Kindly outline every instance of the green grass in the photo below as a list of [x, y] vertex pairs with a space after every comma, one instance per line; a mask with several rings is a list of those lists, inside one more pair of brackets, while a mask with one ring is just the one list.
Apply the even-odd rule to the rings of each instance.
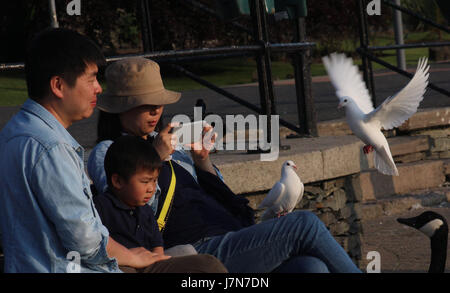
[[6, 72], [2, 72], [0, 75], [0, 106], [14, 106], [22, 104], [26, 100], [27, 96], [27, 89], [26, 84], [23, 73], [19, 73], [13, 72], [10, 73]]
[[[257, 77], [256, 64], [253, 58], [236, 58], [211, 61], [199, 62], [192, 65], [186, 65], [188, 69], [215, 85], [222, 86], [255, 82]], [[18, 72], [0, 72], [0, 106], [14, 106], [22, 104], [27, 98], [26, 84], [24, 78], [24, 73], [20, 71]], [[184, 76], [176, 76], [175, 74], [162, 71], [165, 86], [169, 89], [177, 91], [183, 91], [203, 88], [203, 86]], [[273, 80], [279, 80], [288, 79], [293, 77], [293, 67], [289, 62], [277, 61], [272, 61], [272, 70]], [[406, 34], [405, 39], [405, 43], [411, 43], [423, 41], [435, 41], [439, 38], [436, 32], [416, 32]], [[405, 49], [406, 60], [407, 66], [413, 66], [417, 64], [417, 60], [423, 56], [428, 56], [428, 48]], [[393, 36], [380, 34], [374, 37], [370, 42], [370, 46], [382, 46], [395, 44]], [[313, 63], [311, 67], [312, 76], [326, 75], [323, 65], [318, 58]], [[396, 64], [396, 54], [395, 50], [385, 50], [380, 58], [391, 64]], [[346, 41], [342, 43], [342, 50], [345, 52], [354, 52], [356, 48], [352, 41]], [[374, 70], [380, 69], [384, 69], [384, 66], [372, 62]], [[450, 41], [450, 34], [441, 34], [442, 40]], [[356, 58], [355, 63], [360, 64], [361, 60]], [[102, 87], [105, 89], [103, 82]], [[359, 46], [358, 42], [355, 46]]]

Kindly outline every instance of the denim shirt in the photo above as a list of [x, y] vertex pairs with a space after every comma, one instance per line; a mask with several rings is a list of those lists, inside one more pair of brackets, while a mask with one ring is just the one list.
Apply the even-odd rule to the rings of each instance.
[[120, 272], [116, 259], [107, 257], [106, 249], [109, 233], [102, 223], [92, 201], [89, 179], [85, 173], [83, 160], [84, 150], [58, 121], [44, 107], [29, 98], [23, 105], [21, 110], [10, 120], [0, 133], [0, 225], [2, 233], [2, 242], [5, 259], [4, 272]]
[[[90, 154], [87, 164], [87, 171], [96, 188], [99, 193], [105, 192], [107, 189], [107, 182], [104, 167], [104, 159], [108, 149], [113, 142], [112, 140], [105, 140], [97, 144]], [[189, 172], [193, 176], [194, 180], [198, 182], [196, 173], [194, 163], [190, 155], [184, 151], [183, 147], [178, 144], [175, 148], [175, 152], [167, 159], [177, 163]], [[147, 204], [151, 205], [152, 209], [156, 214], [159, 198], [161, 193], [161, 189], [158, 184], [155, 194]], [[219, 170], [214, 165], [214, 168], [219, 178], [223, 181], [223, 177]], [[158, 136], [157, 132], [154, 131], [148, 135], [153, 137]]]

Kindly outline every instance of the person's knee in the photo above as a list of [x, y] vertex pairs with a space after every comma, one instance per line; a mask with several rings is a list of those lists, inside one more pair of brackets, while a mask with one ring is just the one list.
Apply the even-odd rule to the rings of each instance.
[[303, 264], [300, 268], [300, 272], [303, 273], [329, 273], [328, 267], [327, 266], [324, 262], [319, 259], [315, 257], [304, 257], [302, 258]]
[[213, 255], [205, 254], [200, 254], [196, 255], [197, 259], [196, 260], [197, 268], [199, 272], [210, 273], [227, 273], [228, 271], [221, 261], [214, 256]]
[[317, 225], [322, 225], [323, 223], [317, 216], [316, 214], [310, 211], [297, 211], [293, 213], [292, 213], [296, 218], [296, 220], [298, 220], [304, 224]]

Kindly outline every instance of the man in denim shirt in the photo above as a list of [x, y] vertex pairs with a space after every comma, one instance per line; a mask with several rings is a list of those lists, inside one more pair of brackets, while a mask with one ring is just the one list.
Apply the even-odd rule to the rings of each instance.
[[143, 248], [128, 249], [113, 240], [103, 225], [93, 204], [89, 180], [84, 171], [83, 156], [85, 151], [66, 130], [73, 122], [89, 117], [96, 106], [97, 96], [102, 90], [96, 78], [98, 66], [104, 62], [104, 58], [100, 51], [91, 41], [77, 33], [66, 29], [52, 29], [39, 34], [33, 41], [28, 51], [25, 65], [29, 99], [24, 103], [20, 111], [8, 123], [0, 133], [0, 226], [2, 233], [2, 244], [5, 257], [4, 272], [120, 272], [117, 264], [138, 268], [143, 268], [155, 262], [170, 257], [155, 254]]

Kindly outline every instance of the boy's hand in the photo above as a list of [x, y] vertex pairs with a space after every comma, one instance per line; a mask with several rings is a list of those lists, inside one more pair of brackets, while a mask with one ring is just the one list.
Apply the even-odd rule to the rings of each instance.
[[131, 252], [132, 258], [130, 261], [131, 262], [130, 266], [136, 268], [144, 268], [154, 263], [171, 258], [171, 256], [160, 254], [154, 253], [142, 247], [138, 247], [136, 248], [132, 248], [128, 250]]
[[160, 131], [153, 142], [153, 145], [158, 153], [162, 161], [169, 157], [169, 155], [173, 154], [175, 151], [176, 139], [176, 135], [171, 133], [169, 133], [172, 128], [178, 124], [176, 123], [169, 123], [165, 128]]

